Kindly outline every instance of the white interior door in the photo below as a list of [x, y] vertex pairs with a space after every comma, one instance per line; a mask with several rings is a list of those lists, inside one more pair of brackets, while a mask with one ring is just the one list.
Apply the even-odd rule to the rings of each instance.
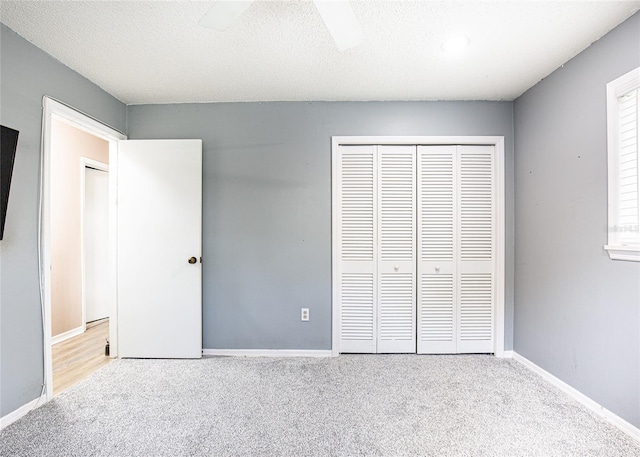
[[117, 223], [118, 229], [117, 270], [119, 356], [124, 357], [155, 358], [199, 358], [202, 354], [201, 230], [202, 216], [202, 140], [131, 140], [119, 142], [117, 163], [118, 171]]
[[458, 146], [459, 178], [458, 205], [458, 277], [458, 312], [457, 353], [489, 353], [494, 351], [494, 320], [495, 286], [496, 212], [496, 198], [495, 193], [496, 174], [494, 146]]
[[376, 353], [377, 317], [377, 236], [376, 171], [377, 165], [376, 146], [368, 146], [345, 146], [340, 148], [337, 167], [337, 184], [340, 194], [337, 204], [338, 225], [337, 256], [337, 264], [336, 287], [340, 304], [340, 342], [341, 352]]
[[398, 145], [396, 146], [378, 146], [378, 267], [378, 332], [377, 353], [416, 353], [415, 298], [415, 156], [416, 147], [411, 145]]
[[337, 261], [337, 287], [340, 306], [340, 352], [373, 353], [416, 352], [415, 266], [415, 146], [354, 146], [341, 146], [337, 159], [338, 218]]
[[417, 298], [418, 318], [418, 334], [417, 353], [455, 353], [457, 336], [456, 283], [455, 241], [457, 237], [456, 204], [457, 199], [456, 146], [445, 145], [437, 146], [418, 146], [418, 275], [419, 281]]
[[84, 228], [83, 238], [84, 250], [84, 276], [85, 322], [90, 322], [108, 317], [110, 311], [108, 281], [108, 237], [109, 233], [108, 216], [109, 179], [106, 171], [85, 167], [84, 218], [83, 224]]
[[419, 213], [418, 269], [419, 283], [417, 304], [418, 308], [418, 353], [488, 353], [494, 351], [494, 329], [496, 226], [496, 172], [494, 146], [418, 146], [418, 185]]

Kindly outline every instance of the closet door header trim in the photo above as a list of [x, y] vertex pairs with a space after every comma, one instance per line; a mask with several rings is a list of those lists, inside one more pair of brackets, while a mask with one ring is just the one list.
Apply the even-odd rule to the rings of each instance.
[[414, 145], [418, 146], [425, 145], [495, 145], [499, 158], [501, 154], [504, 159], [504, 136], [332, 136], [332, 151], [335, 154], [339, 145]]

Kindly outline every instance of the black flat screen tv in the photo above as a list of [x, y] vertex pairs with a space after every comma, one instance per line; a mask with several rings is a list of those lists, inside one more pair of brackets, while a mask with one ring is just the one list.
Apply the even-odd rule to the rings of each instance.
[[2, 240], [3, 236], [7, 211], [10, 187], [13, 167], [17, 146], [19, 132], [10, 128], [4, 126], [0, 126], [0, 135], [1, 139], [0, 150], [0, 240]]

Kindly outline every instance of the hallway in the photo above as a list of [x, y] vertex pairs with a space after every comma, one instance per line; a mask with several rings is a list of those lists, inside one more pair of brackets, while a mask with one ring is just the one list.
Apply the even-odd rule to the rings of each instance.
[[86, 331], [82, 334], [56, 344], [52, 346], [53, 360], [53, 373], [54, 395], [58, 394], [69, 387], [88, 376], [111, 361], [110, 357], [105, 356], [105, 345], [109, 335], [109, 318], [88, 323]]

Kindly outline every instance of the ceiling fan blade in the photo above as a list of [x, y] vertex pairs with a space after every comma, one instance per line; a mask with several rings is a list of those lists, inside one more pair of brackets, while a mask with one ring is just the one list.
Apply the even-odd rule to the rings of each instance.
[[357, 46], [363, 41], [364, 37], [362, 29], [354, 13], [348, 0], [314, 0], [315, 5], [330, 33], [336, 43], [337, 47], [341, 51]]
[[247, 10], [254, 0], [217, 0], [211, 8], [199, 22], [201, 26], [213, 29], [219, 31], [224, 31], [234, 22]]

